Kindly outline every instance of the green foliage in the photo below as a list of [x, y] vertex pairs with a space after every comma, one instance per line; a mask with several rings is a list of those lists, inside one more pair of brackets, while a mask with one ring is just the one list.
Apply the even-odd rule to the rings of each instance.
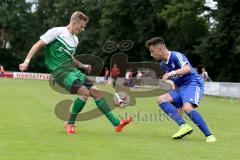
[[107, 0], [102, 10], [102, 14], [100, 22], [101, 26], [100, 41], [101, 39], [102, 44], [108, 40], [112, 40], [118, 42], [122, 40], [132, 40], [135, 44], [133, 49], [128, 52], [130, 60], [137, 61], [149, 60], [149, 54], [146, 50], [145, 45], [145, 41], [153, 36], [157, 36], [164, 35], [166, 30], [166, 25], [164, 21], [158, 17], [157, 18], [157, 13], [162, 10], [167, 1], [161, 1], [161, 2], [154, 0], [149, 1], [149, 0], [128, 1], [126, 0]]
[[187, 55], [188, 58], [190, 59], [194, 66], [198, 66], [200, 62], [198, 53], [195, 52], [195, 50], [194, 46], [200, 45], [199, 44], [199, 39], [200, 39], [205, 36], [208, 32], [208, 27], [206, 21], [206, 19], [202, 16], [200, 16], [203, 11], [203, 7], [204, 1], [202, 0], [196, 0], [192, 1], [184, 0], [172, 0], [169, 4], [165, 6], [165, 8], [161, 13], [160, 11], [159, 16], [165, 20], [169, 29], [167, 33], [168, 33], [167, 41], [171, 43], [168, 44], [169, 48], [177, 50]]
[[[6, 64], [7, 68], [5, 69], [17, 70], [18, 66], [18, 65], [24, 58], [24, 56], [31, 47], [32, 43], [33, 45], [33, 40], [35, 40], [37, 35], [32, 33], [36, 33], [38, 30], [39, 23], [38, 22], [35, 15], [31, 11], [31, 5], [30, 3], [26, 3], [25, 0], [3, 0], [0, 4], [0, 15], [4, 15], [0, 18], [0, 28], [5, 30], [5, 32], [4, 37], [10, 41], [12, 48], [9, 50], [0, 49], [3, 51], [0, 53], [1, 57], [0, 62]], [[34, 68], [40, 68], [38, 64], [34, 64]], [[4, 62], [9, 59], [8, 63]], [[4, 57], [9, 57], [5, 60]]]
[[[7, 69], [18, 70], [18, 65], [23, 59], [33, 44], [38, 40], [40, 35], [44, 33], [49, 29], [56, 26], [66, 26], [73, 11], [79, 10], [83, 11], [90, 19], [85, 31], [79, 35], [80, 44], [76, 54], [94, 54], [101, 57], [108, 64], [112, 54], [102, 52], [102, 47], [109, 39], [118, 43], [122, 40], [132, 40], [134, 44], [133, 48], [125, 53], [128, 54], [130, 61], [146, 61], [153, 60], [145, 47], [145, 41], [151, 37], [162, 36], [165, 40], [169, 49], [179, 51], [187, 55], [194, 66], [206, 66], [213, 80], [228, 81], [240, 81], [239, 63], [240, 43], [240, 25], [239, 0], [226, 1], [222, 0], [218, 0], [218, 10], [212, 10], [204, 5], [205, 0], [195, 0], [191, 1], [185, 0], [141, 0], [135, 1], [121, 0], [40, 0], [28, 3], [24, 0], [2, 0], [0, 3], [0, 29], [5, 29], [4, 36], [10, 40], [12, 48], [8, 50], [1, 49], [0, 58], [0, 62], [6, 65]], [[32, 61], [30, 71], [41, 72], [47, 72], [45, 71], [42, 52]], [[217, 26], [210, 28], [209, 17], [214, 18]], [[210, 14], [204, 17], [203, 13], [206, 9]], [[11, 56], [11, 61], [3, 57]], [[223, 68], [221, 64], [226, 64]]]
[[239, 31], [240, 25], [240, 14], [239, 10], [240, 2], [239, 0], [235, 0], [229, 1], [218, 0], [218, 9], [213, 13], [215, 16], [217, 22], [217, 26], [211, 31], [209, 35], [203, 38], [201, 45], [197, 47], [197, 52], [201, 54], [202, 62], [208, 66], [214, 74], [214, 79], [220, 81], [240, 81], [240, 71], [239, 73], [240, 67], [239, 65], [240, 61], [240, 29]]

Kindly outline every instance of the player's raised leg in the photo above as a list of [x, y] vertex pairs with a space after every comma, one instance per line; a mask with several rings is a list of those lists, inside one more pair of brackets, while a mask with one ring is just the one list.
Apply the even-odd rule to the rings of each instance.
[[192, 127], [187, 124], [186, 123], [179, 113], [176, 107], [170, 102], [173, 102], [173, 98], [168, 93], [163, 95], [162, 95], [158, 97], [158, 102], [161, 109], [177, 123], [180, 127], [180, 129], [171, 137], [174, 139], [180, 139], [188, 134], [191, 134], [193, 130]]
[[101, 112], [105, 115], [115, 128], [116, 132], [121, 132], [124, 127], [125, 126], [132, 121], [132, 118], [130, 117], [126, 119], [119, 120], [111, 111], [111, 109], [107, 102], [103, 96], [100, 90], [100, 89], [95, 86], [91, 87], [89, 91], [90, 91], [90, 95], [95, 99], [95, 102]]

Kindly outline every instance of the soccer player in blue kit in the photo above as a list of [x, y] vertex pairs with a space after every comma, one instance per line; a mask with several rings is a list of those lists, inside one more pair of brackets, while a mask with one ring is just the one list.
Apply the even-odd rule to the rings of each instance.
[[169, 51], [166, 46], [163, 38], [159, 37], [155, 37], [147, 41], [146, 44], [147, 47], [151, 53], [151, 56], [157, 60], [160, 60], [160, 66], [165, 72], [162, 78], [162, 81], [166, 81], [169, 79], [173, 81], [175, 85], [175, 89], [169, 92], [158, 97], [158, 103], [161, 109], [177, 123], [181, 128], [171, 137], [174, 139], [180, 139], [187, 135], [192, 133], [193, 129], [191, 126], [186, 123], [179, 113], [177, 109], [182, 109], [189, 117], [199, 128], [203, 133], [206, 137], [206, 142], [215, 142], [216, 139], [209, 129], [206, 123], [198, 111], [196, 111], [196, 106], [198, 108], [199, 102], [203, 95], [203, 82], [201, 78], [197, 73], [188, 60], [184, 55], [178, 52], [174, 51]]

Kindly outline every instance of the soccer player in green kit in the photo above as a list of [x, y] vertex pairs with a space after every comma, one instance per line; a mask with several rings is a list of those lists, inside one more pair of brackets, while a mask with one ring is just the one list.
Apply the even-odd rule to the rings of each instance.
[[67, 90], [72, 94], [77, 94], [78, 96], [74, 102], [71, 113], [70, 118], [65, 124], [66, 132], [68, 134], [74, 134], [76, 125], [75, 126], [75, 121], [78, 113], [82, 110], [89, 96], [93, 97], [97, 106], [101, 112], [105, 115], [115, 128], [116, 132], [121, 132], [125, 125], [131, 122], [132, 118], [130, 117], [126, 119], [119, 120], [111, 111], [110, 107], [106, 101], [103, 97], [101, 91], [94, 85], [88, 79], [78, 68], [84, 69], [88, 72], [91, 72], [91, 65], [83, 64], [79, 61], [73, 57], [77, 47], [78, 43], [78, 39], [76, 35], [83, 31], [89, 19], [86, 15], [79, 11], [75, 11], [71, 17], [70, 22], [67, 26], [61, 27], [55, 27], [49, 30], [41, 36], [39, 41], [34, 44], [27, 55], [26, 59], [23, 63], [19, 65], [19, 69], [23, 71], [27, 70], [29, 63], [31, 59], [37, 52], [37, 51], [45, 46], [45, 63], [48, 69], [51, 73], [55, 81], [61, 86]]

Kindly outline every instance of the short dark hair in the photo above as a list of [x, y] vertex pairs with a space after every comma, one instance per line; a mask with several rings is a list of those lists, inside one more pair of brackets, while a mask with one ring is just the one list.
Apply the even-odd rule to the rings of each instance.
[[149, 46], [154, 45], [161, 44], [165, 44], [165, 42], [163, 38], [161, 37], [153, 37], [155, 38], [151, 38], [151, 39], [146, 41], [146, 47], [149, 48]]

